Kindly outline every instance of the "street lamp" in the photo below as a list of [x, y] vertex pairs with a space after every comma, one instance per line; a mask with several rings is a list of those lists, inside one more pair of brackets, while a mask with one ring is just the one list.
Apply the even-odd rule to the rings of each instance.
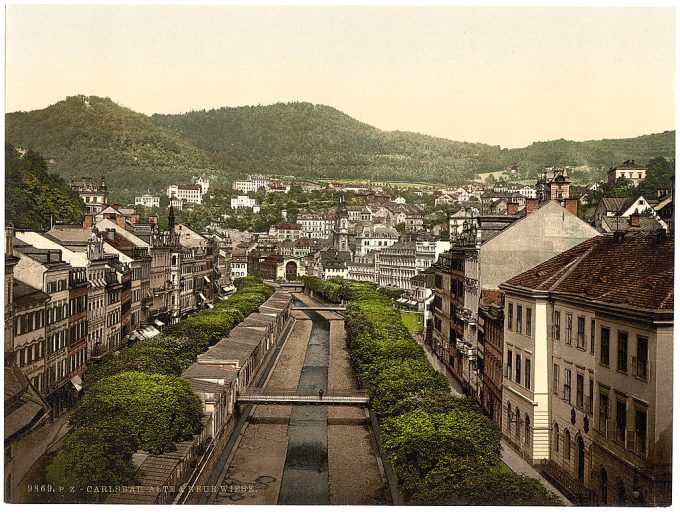
[[632, 496], [635, 502], [636, 503], [640, 501], [641, 493], [640, 486], [638, 478], [638, 472], [636, 468], [635, 472], [632, 487]]

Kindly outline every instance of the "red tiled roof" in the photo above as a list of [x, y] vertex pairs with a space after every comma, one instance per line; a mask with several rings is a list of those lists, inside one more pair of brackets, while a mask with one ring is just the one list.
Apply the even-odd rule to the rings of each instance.
[[490, 305], [501, 305], [501, 291], [497, 290], [483, 289], [481, 295], [480, 303], [482, 307], [487, 307]]
[[506, 284], [542, 291], [564, 293], [608, 303], [656, 310], [673, 311], [674, 239], [667, 237], [659, 243], [656, 235], [640, 233], [626, 233], [621, 242], [615, 242], [613, 235], [595, 237], [531, 269], [508, 280]]

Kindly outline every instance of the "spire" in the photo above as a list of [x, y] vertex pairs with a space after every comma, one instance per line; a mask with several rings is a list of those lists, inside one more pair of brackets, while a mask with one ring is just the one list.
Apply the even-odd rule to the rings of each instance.
[[170, 233], [172, 234], [174, 233], [175, 223], [175, 217], [174, 210], [172, 205], [171, 204], [169, 208], [168, 219], [168, 225]]

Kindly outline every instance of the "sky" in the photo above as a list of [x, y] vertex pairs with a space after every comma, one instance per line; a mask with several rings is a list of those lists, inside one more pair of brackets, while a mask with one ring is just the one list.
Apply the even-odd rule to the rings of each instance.
[[40, 109], [76, 94], [106, 96], [123, 106], [147, 114], [299, 101], [330, 105], [359, 120], [384, 130], [412, 131], [455, 140], [493, 144], [511, 148], [558, 138], [581, 140], [638, 136], [675, 128], [675, 11], [671, 8], [565, 7], [442, 7], [256, 6], [12, 5], [6, 7], [5, 112]]

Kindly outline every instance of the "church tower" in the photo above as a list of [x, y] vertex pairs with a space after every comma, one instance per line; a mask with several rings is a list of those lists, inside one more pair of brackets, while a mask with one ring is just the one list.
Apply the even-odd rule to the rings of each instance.
[[333, 231], [333, 245], [336, 251], [350, 251], [349, 246], [349, 217], [343, 195], [340, 199], [336, 214], [335, 225]]

